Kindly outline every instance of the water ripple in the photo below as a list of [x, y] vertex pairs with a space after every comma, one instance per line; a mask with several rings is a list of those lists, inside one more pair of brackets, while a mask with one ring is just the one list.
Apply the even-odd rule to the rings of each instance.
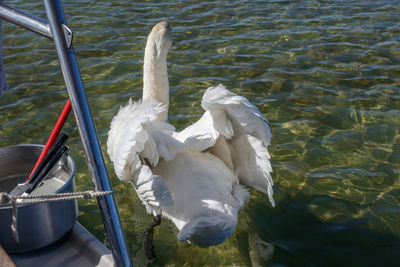
[[[251, 99], [269, 119], [273, 135], [270, 149], [274, 174], [277, 208], [270, 208], [262, 194], [252, 191], [252, 199], [241, 213], [237, 231], [226, 243], [219, 247], [204, 249], [176, 242], [176, 229], [167, 221], [155, 235], [158, 262], [163, 265], [249, 266], [259, 254], [250, 241], [259, 238], [275, 247], [270, 265], [325, 265], [327, 261], [337, 265], [394, 265], [399, 262], [400, 176], [400, 4], [395, 0], [327, 1], [292, 1], [284, 0], [262, 1], [103, 1], [86, 0], [82, 1], [65, 1], [64, 6], [70, 28], [74, 31], [74, 45], [94, 118], [104, 150], [110, 121], [119, 108], [131, 97], [136, 100], [141, 96], [143, 52], [148, 32], [155, 23], [167, 19], [173, 27], [174, 45], [168, 57], [171, 98], [170, 120], [180, 130], [200, 117], [200, 98], [206, 87], [220, 83]], [[23, 143], [44, 143], [51, 128], [66, 99], [65, 87], [51, 42], [4, 22], [4, 53], [9, 89], [0, 100], [0, 146]], [[116, 196], [135, 263], [144, 264], [142, 232], [150, 220], [130, 186], [117, 181], [107, 155], [105, 159], [117, 192]], [[71, 117], [64, 128], [70, 135], [70, 149], [78, 167], [77, 186], [80, 191], [91, 188], [75, 123]], [[95, 202], [81, 203], [80, 221], [103, 241], [104, 235]], [[9, 4], [44, 17], [41, 3], [10, 0]]]

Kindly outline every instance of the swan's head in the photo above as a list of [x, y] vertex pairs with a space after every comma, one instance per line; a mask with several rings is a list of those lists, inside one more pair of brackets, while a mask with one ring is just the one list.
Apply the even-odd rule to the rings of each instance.
[[166, 22], [160, 22], [153, 27], [151, 32], [148, 37], [146, 48], [146, 54], [148, 49], [153, 55], [159, 58], [166, 57], [168, 53], [168, 50], [171, 48], [172, 44], [171, 29], [170, 25]]

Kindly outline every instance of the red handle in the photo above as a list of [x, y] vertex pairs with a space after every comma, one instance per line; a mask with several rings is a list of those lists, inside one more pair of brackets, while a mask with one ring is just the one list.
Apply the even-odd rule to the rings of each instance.
[[54, 143], [62, 128], [71, 110], [71, 105], [70, 100], [68, 100], [64, 107], [62, 112], [56, 123], [56, 124], [46, 143], [46, 144], [37, 161], [29, 176], [28, 177], [25, 182], [29, 181], [29, 180], [31, 176], [45, 156]]

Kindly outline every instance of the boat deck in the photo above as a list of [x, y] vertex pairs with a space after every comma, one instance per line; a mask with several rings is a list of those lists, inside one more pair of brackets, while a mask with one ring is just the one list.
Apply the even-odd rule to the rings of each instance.
[[104, 267], [115, 266], [111, 252], [98, 240], [81, 225], [76, 223], [72, 230], [62, 238], [56, 242], [46, 247], [31, 252], [14, 254], [9, 254], [9, 256], [18, 267], [33, 266], [49, 267], [82, 266], [93, 266]]

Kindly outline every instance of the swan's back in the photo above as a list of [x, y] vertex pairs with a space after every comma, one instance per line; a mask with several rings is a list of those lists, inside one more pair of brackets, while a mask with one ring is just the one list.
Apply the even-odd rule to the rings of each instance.
[[180, 153], [171, 161], [161, 161], [153, 170], [154, 173], [162, 176], [170, 192], [174, 205], [163, 208], [165, 215], [173, 221], [181, 231], [178, 236], [179, 241], [188, 240], [193, 242], [200, 246], [206, 246], [215, 245], [221, 243], [229, 237], [235, 229], [237, 222], [237, 213], [243, 207], [245, 202], [249, 197], [249, 192], [240, 186], [237, 178], [227, 166], [221, 160], [210, 153], [206, 152], [199, 152], [191, 150], [186, 150]]

